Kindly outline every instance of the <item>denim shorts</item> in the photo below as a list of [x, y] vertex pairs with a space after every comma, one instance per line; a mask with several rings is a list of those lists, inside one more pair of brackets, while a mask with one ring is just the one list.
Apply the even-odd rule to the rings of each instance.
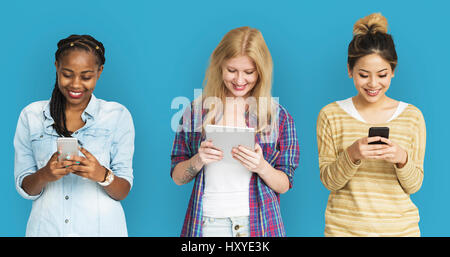
[[244, 216], [242, 217], [215, 218], [209, 217], [203, 217], [202, 224], [202, 231], [203, 237], [249, 237], [250, 233], [249, 224], [249, 216]]

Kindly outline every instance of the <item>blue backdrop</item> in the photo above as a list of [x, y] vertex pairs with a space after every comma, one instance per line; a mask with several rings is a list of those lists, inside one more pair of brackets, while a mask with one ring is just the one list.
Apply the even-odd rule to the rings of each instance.
[[55, 79], [54, 54], [58, 40], [72, 34], [90, 34], [104, 43], [106, 50], [106, 62], [104, 71], [95, 91], [97, 98], [120, 102], [128, 108], [133, 116], [136, 129], [134, 164], [134, 185], [129, 195], [123, 202], [130, 236], [179, 236], [193, 183], [182, 186], [175, 185], [169, 176], [170, 156], [174, 134], [171, 128], [171, 118], [179, 110], [170, 108], [173, 99], [179, 95], [193, 99], [194, 88], [201, 88], [209, 56], [226, 32], [237, 27], [247, 25], [261, 29], [274, 60], [274, 93], [295, 119], [301, 149], [300, 166], [296, 171], [293, 188], [281, 197], [282, 212], [288, 236], [322, 236], [324, 228], [324, 213], [329, 193], [320, 182], [315, 128], [317, 115], [324, 105], [356, 94], [352, 80], [348, 78], [346, 69], [347, 47], [352, 37], [352, 28], [355, 20], [374, 12], [380, 12], [388, 19], [399, 57], [399, 64], [388, 95], [396, 99], [411, 103], [422, 110], [427, 124], [427, 144], [425, 160], [425, 178], [421, 190], [411, 196], [421, 215], [420, 228], [423, 236], [450, 236], [450, 226], [448, 197], [450, 193], [450, 174], [448, 166], [444, 164], [448, 157], [450, 140], [446, 135], [449, 123], [447, 119], [450, 57], [450, 22], [447, 16], [450, 4], [443, 1], [289, 1], [106, 1], [9, 1], [0, 7], [1, 38], [0, 43], [0, 82], [4, 97], [0, 103], [3, 110], [1, 132], [1, 151], [0, 194], [2, 198], [0, 217], [0, 236], [23, 236], [32, 203], [20, 197], [14, 187], [14, 157], [13, 138], [19, 113], [28, 103], [50, 98]]

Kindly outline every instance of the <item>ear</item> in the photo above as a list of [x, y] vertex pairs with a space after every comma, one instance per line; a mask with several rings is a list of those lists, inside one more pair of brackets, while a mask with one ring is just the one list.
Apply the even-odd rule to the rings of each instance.
[[55, 66], [57, 70], [58, 68], [58, 61], [55, 61]]
[[351, 78], [354, 77], [352, 75], [352, 71], [349, 66], [349, 64], [347, 64], [348, 75], [350, 79]]
[[104, 67], [104, 65], [101, 65], [98, 70], [97, 81], [99, 79]]
[[395, 70], [396, 69], [392, 70], [392, 74], [391, 77], [392, 79], [395, 75]]

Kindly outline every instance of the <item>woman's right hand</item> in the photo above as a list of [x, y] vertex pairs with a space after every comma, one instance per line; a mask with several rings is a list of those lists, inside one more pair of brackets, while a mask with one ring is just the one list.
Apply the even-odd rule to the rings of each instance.
[[204, 165], [219, 161], [223, 159], [223, 152], [219, 149], [214, 146], [211, 140], [206, 140], [201, 143], [197, 153], [192, 157], [188, 160], [180, 162], [175, 166], [171, 175], [174, 181], [178, 185], [183, 185], [191, 181], [200, 171]]
[[48, 182], [52, 182], [60, 179], [71, 172], [71, 170], [72, 169], [68, 168], [76, 162], [68, 160], [58, 161], [59, 152], [55, 152], [45, 166], [41, 169], [41, 173], [44, 179]]
[[368, 159], [377, 159], [377, 156], [384, 154], [382, 150], [387, 148], [390, 146], [383, 144], [370, 144], [368, 143], [379, 141], [381, 140], [381, 137], [377, 136], [375, 137], [365, 137], [360, 139], [356, 141], [350, 146], [347, 149], [348, 154], [352, 162], [356, 164], [361, 160]]
[[198, 158], [197, 157], [197, 161], [198, 162], [193, 164], [197, 170], [200, 170], [204, 165], [222, 160], [224, 156], [222, 151], [214, 146], [211, 140], [206, 140], [201, 143], [201, 144], [197, 154]]

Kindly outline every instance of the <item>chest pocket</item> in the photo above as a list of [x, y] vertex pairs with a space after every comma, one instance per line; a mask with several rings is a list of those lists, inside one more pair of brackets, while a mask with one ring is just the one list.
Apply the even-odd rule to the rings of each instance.
[[88, 128], [83, 134], [83, 139], [80, 141], [82, 145], [80, 145], [93, 155], [94, 155], [97, 160], [103, 165], [108, 165], [109, 167], [111, 145], [112, 145], [112, 134], [109, 129], [99, 128]]
[[52, 155], [57, 150], [56, 147], [56, 137], [53, 136], [45, 133], [40, 132], [42, 133], [38, 133], [31, 136], [31, 143], [34, 156], [38, 169], [39, 169], [45, 166]]

